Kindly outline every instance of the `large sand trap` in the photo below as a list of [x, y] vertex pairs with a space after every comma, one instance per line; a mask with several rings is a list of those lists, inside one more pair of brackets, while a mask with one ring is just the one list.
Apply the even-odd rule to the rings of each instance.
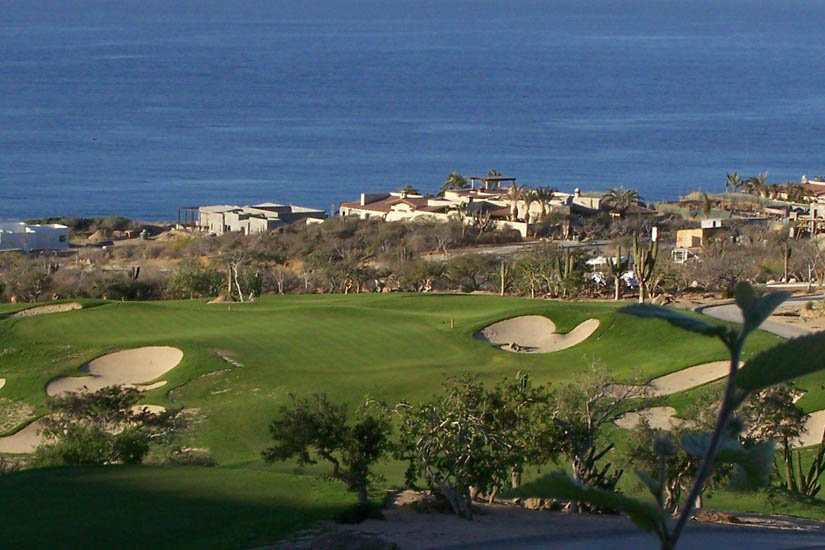
[[78, 303], [64, 303], [62, 304], [57, 304], [35, 307], [27, 309], [8, 315], [7, 319], [19, 318], [44, 314], [64, 312], [73, 310], [82, 309], [82, 305]]
[[134, 387], [143, 390], [153, 389], [166, 383], [163, 381], [149, 385], [141, 385], [161, 376], [179, 364], [183, 356], [182, 350], [166, 346], [153, 346], [120, 351], [106, 355], [92, 361], [82, 368], [90, 375], [79, 377], [64, 377], [53, 380], [46, 386], [46, 393], [52, 397], [67, 392], [96, 391], [107, 386], [120, 385]]
[[676, 411], [673, 407], [655, 407], [647, 409], [627, 413], [616, 421], [616, 425], [624, 429], [630, 430], [634, 429], [640, 425], [643, 418], [647, 420], [651, 428], [656, 429], [669, 431], [687, 425], [686, 421], [675, 417]]
[[568, 333], [564, 334], [555, 333], [556, 327], [554, 323], [546, 317], [535, 315], [527, 315], [504, 320], [488, 326], [476, 333], [476, 337], [499, 347], [503, 350], [522, 353], [548, 353], [558, 351], [572, 347], [584, 341], [596, 331], [600, 322], [596, 319], [589, 319], [581, 323]]
[[9, 436], [0, 438], [0, 453], [14, 453], [16, 454], [33, 452], [43, 439], [38, 433], [44, 423], [39, 419], [31, 423], [21, 430], [14, 434]]

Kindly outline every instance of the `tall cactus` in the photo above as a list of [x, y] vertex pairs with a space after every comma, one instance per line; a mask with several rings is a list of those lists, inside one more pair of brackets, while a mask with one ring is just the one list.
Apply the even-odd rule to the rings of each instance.
[[646, 297], [647, 283], [651, 280], [658, 255], [658, 241], [652, 241], [648, 244], [643, 244], [639, 242], [639, 234], [634, 234], [632, 255], [634, 262], [633, 271], [639, 286], [639, 303], [644, 303]]
[[569, 248], [564, 248], [561, 254], [556, 257], [556, 270], [559, 280], [564, 280], [570, 277], [573, 271], [575, 264], [575, 260]]
[[783, 281], [788, 284], [789, 278], [789, 264], [792, 253], [792, 247], [790, 241], [786, 241], [783, 247], [784, 269], [784, 277]]
[[566, 297], [566, 293], [564, 282], [569, 280], [575, 270], [576, 262], [576, 257], [569, 248], [565, 248], [555, 257], [555, 269], [559, 286], [562, 290], [563, 297]]
[[614, 300], [618, 302], [621, 298], [622, 282], [621, 275], [627, 270], [628, 264], [628, 259], [622, 259], [622, 248], [620, 244], [617, 248], [615, 260], [608, 257], [607, 260], [608, 271], [614, 280]]

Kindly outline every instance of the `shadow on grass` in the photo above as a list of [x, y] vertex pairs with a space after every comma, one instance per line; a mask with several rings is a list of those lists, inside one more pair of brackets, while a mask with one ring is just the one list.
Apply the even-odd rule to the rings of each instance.
[[309, 477], [240, 469], [181, 467], [142, 467], [112, 466], [31, 470], [0, 477], [0, 530], [3, 548], [63, 548], [67, 549], [112, 548], [122, 549], [243, 548], [275, 543], [278, 539], [322, 519], [329, 519], [353, 503], [354, 499], [340, 484]]

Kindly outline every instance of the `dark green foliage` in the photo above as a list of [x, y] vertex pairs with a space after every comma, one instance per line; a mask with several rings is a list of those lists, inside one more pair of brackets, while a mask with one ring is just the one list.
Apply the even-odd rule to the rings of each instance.
[[737, 387], [748, 392], [755, 392], [776, 384], [786, 382], [822, 369], [825, 365], [825, 333], [820, 332], [790, 340], [760, 353], [748, 360], [736, 379]]
[[397, 458], [408, 462], [406, 483], [412, 487], [421, 477], [429, 487], [446, 498], [457, 516], [469, 519], [473, 516], [471, 492], [492, 494], [510, 484], [518, 485], [524, 465], [544, 463], [551, 458], [539, 444], [542, 437], [539, 420], [542, 405], [547, 402], [548, 396], [544, 387], [532, 387], [526, 374], [520, 373], [514, 381], [504, 381], [489, 391], [474, 376], [467, 375], [444, 382], [443, 393], [426, 402], [415, 406], [403, 402], [395, 408], [401, 418], [401, 433], [396, 453]]
[[138, 390], [117, 386], [101, 388], [98, 392], [69, 394], [54, 398], [49, 404], [52, 413], [44, 419], [44, 427], [42, 431], [47, 440], [36, 449], [33, 463], [38, 466], [88, 465], [120, 463], [140, 464], [152, 445], [168, 445], [184, 427], [184, 421], [178, 411], [166, 411], [155, 413], [135, 406], [140, 396]]
[[336, 522], [344, 524], [357, 524], [369, 519], [384, 519], [380, 506], [368, 502], [365, 504], [358, 503], [339, 512], [335, 517]]
[[296, 458], [299, 465], [316, 464], [315, 454], [330, 463], [333, 468], [331, 476], [342, 481], [353, 491], [357, 492], [360, 505], [367, 505], [367, 491], [371, 482], [376, 478], [370, 468], [390, 451], [390, 436], [392, 429], [384, 407], [378, 403], [367, 401], [356, 411], [354, 422], [348, 423], [346, 404], [332, 404], [326, 395], [317, 394], [308, 399], [298, 399], [291, 394], [291, 404], [279, 407], [280, 416], [270, 423], [270, 432], [275, 444], [262, 453], [266, 461], [273, 462]]

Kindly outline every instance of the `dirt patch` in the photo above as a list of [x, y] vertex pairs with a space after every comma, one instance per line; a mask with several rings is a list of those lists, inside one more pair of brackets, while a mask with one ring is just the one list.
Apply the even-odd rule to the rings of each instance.
[[33, 407], [22, 401], [16, 401], [6, 398], [0, 398], [0, 433], [6, 432], [19, 425], [31, 417], [34, 411]]
[[677, 411], [671, 407], [653, 407], [651, 408], [627, 413], [621, 417], [616, 421], [616, 425], [624, 429], [630, 430], [634, 429], [640, 425], [643, 419], [646, 419], [651, 428], [668, 431], [685, 426], [689, 423], [675, 416]]
[[106, 355], [92, 361], [82, 369], [90, 374], [87, 376], [58, 378], [50, 382], [45, 389], [49, 396], [85, 391], [96, 391], [104, 387], [118, 385], [133, 387], [142, 390], [153, 389], [165, 385], [165, 380], [149, 385], [144, 384], [159, 377], [179, 364], [183, 357], [183, 352], [176, 348], [165, 346], [152, 346], [121, 351]]
[[83, 309], [82, 305], [78, 303], [66, 303], [62, 304], [57, 304], [34, 307], [11, 314], [6, 317], [8, 319], [12, 319], [32, 316], [46, 314], [65, 312], [74, 310]]
[[475, 334], [477, 338], [497, 346], [502, 350], [520, 353], [550, 353], [572, 347], [584, 341], [598, 329], [600, 322], [596, 319], [589, 319], [581, 323], [568, 333], [564, 334], [555, 333], [556, 327], [552, 320], [546, 317], [535, 315], [527, 315], [504, 320], [488, 326]]

